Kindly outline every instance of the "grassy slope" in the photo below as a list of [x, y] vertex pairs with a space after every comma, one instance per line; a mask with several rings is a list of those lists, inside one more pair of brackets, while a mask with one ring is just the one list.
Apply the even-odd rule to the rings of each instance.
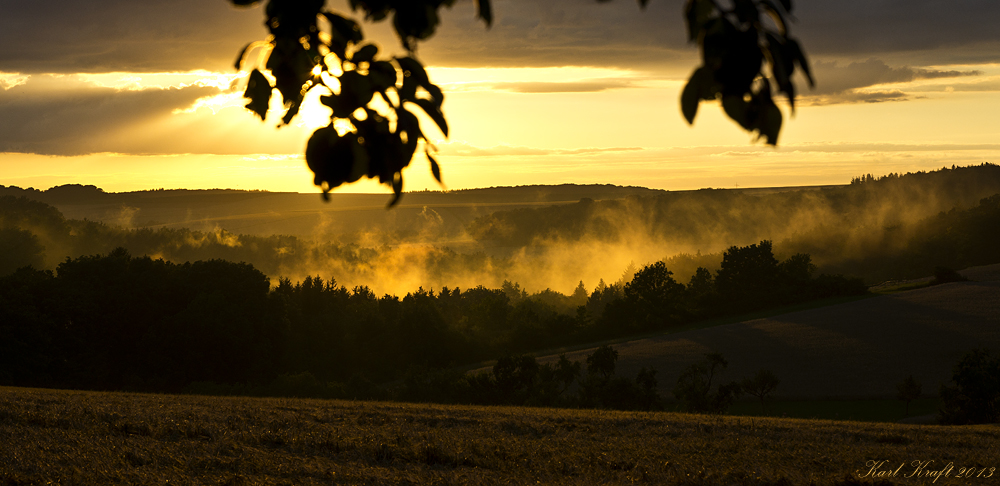
[[[657, 368], [661, 394], [671, 399], [673, 385], [684, 368], [700, 360], [705, 353], [721, 352], [731, 364], [723, 379], [735, 380], [752, 375], [761, 368], [773, 370], [781, 381], [774, 396], [782, 399], [859, 398], [894, 398], [897, 384], [911, 373], [922, 385], [926, 395], [936, 394], [940, 384], [950, 381], [951, 369], [960, 357], [973, 348], [984, 347], [1000, 350], [1000, 281], [997, 277], [997, 266], [969, 270], [971, 277], [985, 280], [939, 285], [735, 323], [620, 341], [614, 346], [620, 353], [618, 373], [633, 377], [643, 365]], [[566, 352], [569, 359], [583, 361], [594, 347]], [[555, 361], [558, 355], [539, 357], [540, 362]]]
[[[1000, 426], [948, 427], [649, 413], [491, 407], [469, 407], [291, 399], [223, 398], [0, 388], [0, 484], [515, 484], [620, 484], [638, 482], [659, 484], [853, 484], [870, 460], [887, 460], [894, 467], [916, 460], [933, 460], [933, 470], [953, 461], [949, 484], [988, 484], [1000, 477], [955, 481], [960, 467], [998, 467], [995, 451], [1000, 444]], [[929, 484], [933, 478], [902, 478], [913, 470], [907, 465], [890, 484]]]

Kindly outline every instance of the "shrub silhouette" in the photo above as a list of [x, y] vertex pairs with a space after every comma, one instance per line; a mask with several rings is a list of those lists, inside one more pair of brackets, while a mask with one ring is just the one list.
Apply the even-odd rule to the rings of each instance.
[[724, 371], [728, 367], [728, 362], [720, 353], [707, 353], [703, 361], [689, 366], [680, 376], [674, 389], [674, 396], [682, 402], [685, 410], [692, 413], [723, 413], [742, 392], [740, 385], [734, 382], [718, 386], [716, 390], [712, 392], [712, 385], [717, 373]]
[[780, 381], [773, 372], [769, 370], [762, 369], [752, 378], [744, 378], [741, 383], [741, 387], [744, 392], [748, 394], [756, 397], [761, 401], [762, 413], [766, 412], [765, 403], [766, 397], [775, 390]]
[[993, 357], [988, 349], [975, 349], [965, 355], [954, 368], [953, 373], [954, 386], [941, 386], [940, 395], [944, 404], [940, 411], [940, 419], [943, 424], [967, 424], [994, 423], [1000, 420], [1000, 357]]
[[929, 283], [932, 285], [954, 282], [968, 281], [968, 279], [954, 270], [946, 267], [939, 266], [934, 269], [935, 278]]
[[904, 416], [909, 417], [909, 406], [912, 401], [920, 397], [922, 390], [922, 385], [916, 381], [911, 374], [909, 376], [897, 385], [897, 398], [906, 402], [905, 412]]

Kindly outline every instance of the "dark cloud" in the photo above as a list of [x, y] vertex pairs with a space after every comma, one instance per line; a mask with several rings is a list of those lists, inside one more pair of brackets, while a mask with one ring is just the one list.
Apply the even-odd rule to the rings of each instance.
[[908, 94], [897, 89], [885, 90], [861, 90], [869, 87], [892, 83], [904, 83], [921, 79], [948, 78], [975, 76], [982, 73], [975, 71], [938, 70], [915, 68], [907, 66], [893, 67], [878, 59], [869, 59], [862, 62], [854, 62], [844, 65], [834, 62], [815, 62], [812, 67], [817, 83], [813, 90], [804, 92], [807, 102], [822, 104], [846, 102], [879, 102], [905, 99]]
[[911, 56], [913, 60], [923, 59], [922, 65], [961, 63], [983, 63], [1000, 61], [1000, 29], [996, 28], [1000, 15], [1000, 2], [993, 0], [825, 0], [796, 2], [795, 16], [800, 20], [793, 25], [795, 35], [801, 38], [809, 53], [853, 57], [866, 57], [891, 53]]
[[[425, 59], [437, 65], [460, 66], [545, 66], [580, 65], [679, 71], [689, 71], [697, 62], [697, 48], [687, 41], [682, 15], [684, 0], [652, 0], [644, 11], [633, 2], [598, 3], [591, 0], [503, 0], [492, 2], [497, 20], [489, 31], [474, 20], [472, 2], [458, 2], [445, 19], [439, 34], [421, 47]], [[1000, 14], [1000, 3], [995, 0], [889, 0], [814, 0], [796, 2], [795, 21], [791, 23], [792, 34], [801, 40], [808, 55], [856, 58], [906, 56], [911, 64], [936, 65], [963, 62], [995, 62], [1000, 59], [1000, 30], [995, 26]]]
[[[225, 0], [176, 0], [152, 2], [128, 0], [0, 0], [0, 71], [32, 73], [188, 71], [198, 69], [229, 71], [237, 50], [248, 42], [265, 37], [261, 8], [237, 10]], [[463, 67], [500, 66], [510, 67], [597, 66], [688, 74], [697, 62], [697, 48], [687, 42], [682, 16], [684, 0], [654, 0], [643, 10], [633, 1], [599, 2], [592, 0], [493, 0], [495, 23], [489, 30], [476, 18], [472, 0], [460, 0], [443, 13], [443, 24], [435, 36], [420, 46], [419, 56], [429, 65]], [[997, 62], [1000, 58], [1000, 30], [995, 25], [1000, 16], [1000, 3], [995, 0], [815, 0], [797, 2], [792, 30], [812, 56], [848, 59], [882, 58], [912, 65], [939, 65], [960, 62]], [[364, 28], [387, 48], [399, 52], [399, 43], [384, 23]], [[331, 8], [349, 12], [346, 0], [330, 0]]]
[[51, 155], [76, 155], [99, 152], [136, 151], [134, 147], [130, 150], [121, 150], [130, 143], [116, 140], [115, 135], [118, 131], [190, 106], [199, 98], [220, 94], [217, 88], [191, 86], [193, 87], [133, 91], [99, 87], [70, 78], [40, 75], [33, 76], [25, 83], [0, 92], [0, 152], [15, 152]]
[[30, 73], [164, 72], [204, 69], [218, 71], [234, 70], [232, 65], [240, 48], [248, 42], [265, 37], [261, 9], [234, 9], [226, 0], [182, 0], [160, 1], [111, 0], [47, 0], [43, 1], [0, 0], [0, 71]]
[[591, 0], [550, 0], [542, 2], [530, 0], [500, 0], [492, 2], [495, 17], [492, 27], [488, 29], [475, 19], [472, 2], [458, 2], [444, 17], [441, 29], [431, 40], [421, 45], [421, 55], [427, 62], [435, 65], [460, 67], [493, 66], [545, 67], [570, 65], [612, 67], [632, 69], [652, 69], [668, 63], [692, 64], [697, 58], [697, 50], [687, 43], [681, 12], [684, 3], [677, 0], [653, 1], [643, 10], [634, 2], [599, 3]]

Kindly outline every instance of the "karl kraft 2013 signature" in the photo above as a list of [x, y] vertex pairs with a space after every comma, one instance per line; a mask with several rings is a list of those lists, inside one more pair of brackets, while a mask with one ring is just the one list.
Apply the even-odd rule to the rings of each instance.
[[855, 472], [859, 478], [915, 478], [930, 479], [935, 483], [942, 478], [990, 478], [994, 476], [996, 467], [973, 466], [961, 467], [949, 462], [936, 465], [934, 460], [915, 460], [908, 463], [891, 463], [887, 460], [870, 460], [865, 463], [865, 468]]

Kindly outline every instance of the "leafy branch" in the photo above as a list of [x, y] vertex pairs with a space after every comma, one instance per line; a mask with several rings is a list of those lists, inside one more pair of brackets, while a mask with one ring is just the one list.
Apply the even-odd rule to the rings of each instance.
[[[296, 115], [306, 94], [314, 88], [326, 91], [319, 100], [332, 110], [330, 124], [315, 131], [308, 141], [305, 155], [308, 166], [315, 175], [314, 183], [322, 188], [325, 199], [334, 187], [367, 177], [392, 186], [394, 195], [388, 206], [397, 204], [403, 190], [402, 169], [408, 166], [421, 141], [435, 179], [441, 184], [441, 169], [433, 155], [435, 148], [425, 134], [413, 109], [421, 109], [447, 137], [449, 129], [442, 110], [444, 97], [440, 88], [431, 82], [423, 66], [414, 56], [416, 42], [432, 35], [439, 22], [437, 11], [441, 5], [451, 5], [452, 0], [350, 0], [352, 10], [362, 10], [368, 20], [380, 21], [392, 14], [394, 27], [409, 55], [380, 59], [378, 46], [366, 42], [358, 22], [324, 9], [324, 0], [268, 0], [265, 7], [265, 24], [271, 35], [267, 40], [248, 44], [237, 57], [236, 70], [251, 68], [244, 97], [248, 99], [247, 108], [265, 121], [273, 90], [278, 90], [285, 108], [282, 124], [288, 125]], [[489, 25], [493, 19], [488, 0], [478, 0], [479, 16]], [[231, 0], [237, 6], [253, 6], [258, 0]], [[266, 56], [262, 71], [258, 60]], [[253, 51], [258, 62], [251, 62]]]
[[814, 84], [807, 60], [799, 43], [789, 35], [788, 18], [792, 9], [792, 0], [733, 0], [731, 9], [726, 9], [714, 0], [688, 0], [685, 9], [685, 17], [690, 41], [697, 41], [702, 53], [702, 65], [695, 70], [682, 92], [681, 99], [682, 114], [689, 123], [693, 123], [700, 101], [721, 99], [722, 106], [726, 114], [748, 131], [755, 132], [770, 145], [776, 145], [782, 122], [782, 115], [772, 97], [773, 88], [786, 95], [793, 111], [796, 91], [792, 79], [796, 66], [801, 68], [810, 85]]
[[[270, 38], [246, 45], [237, 59], [236, 70], [251, 69], [246, 88], [247, 108], [265, 121], [273, 90], [278, 90], [286, 110], [281, 122], [287, 126], [296, 115], [306, 94], [314, 88], [326, 92], [319, 100], [332, 110], [330, 124], [315, 131], [307, 143], [305, 158], [325, 199], [333, 188], [368, 177], [393, 187], [394, 196], [388, 206], [396, 205], [403, 191], [402, 169], [408, 166], [422, 142], [434, 178], [441, 184], [441, 169], [433, 154], [436, 150], [425, 134], [414, 110], [419, 107], [447, 137], [449, 128], [442, 110], [444, 96], [440, 88], [430, 81], [422, 63], [414, 57], [417, 43], [432, 36], [440, 22], [439, 7], [452, 5], [455, 0], [349, 0], [352, 11], [361, 11], [367, 20], [376, 22], [390, 19], [408, 56], [380, 58], [378, 46], [367, 42], [357, 22], [324, 8], [325, 0], [266, 0], [264, 11]], [[772, 97], [772, 87], [787, 96], [794, 111], [795, 88], [791, 78], [797, 65], [813, 85], [808, 63], [797, 41], [789, 36], [787, 18], [792, 8], [790, 0], [732, 0], [732, 8], [726, 9], [715, 0], [688, 0], [685, 10], [689, 39], [700, 44], [703, 64], [695, 70], [680, 96], [682, 112], [689, 124], [694, 121], [700, 101], [720, 99], [726, 115], [775, 146], [783, 118]], [[490, 27], [493, 18], [490, 0], [476, 0], [478, 18]], [[253, 6], [262, 0], [229, 0], [236, 6]], [[640, 7], [645, 7], [649, 0], [639, 0]]]

